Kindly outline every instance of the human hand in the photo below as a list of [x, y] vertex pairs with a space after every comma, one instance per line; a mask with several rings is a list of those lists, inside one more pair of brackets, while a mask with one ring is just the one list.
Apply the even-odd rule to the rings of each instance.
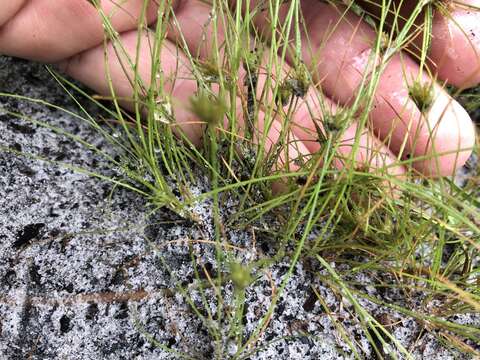
[[[396, 164], [398, 158], [420, 158], [411, 165], [425, 175], [450, 175], [468, 159], [475, 140], [475, 129], [467, 113], [437, 84], [433, 85], [434, 99], [428, 110], [422, 112], [411, 93], [411, 79], [418, 79], [422, 83], [434, 83], [431, 76], [420, 69], [416, 61], [405, 52], [393, 57], [380, 77], [367, 129], [362, 132], [355, 160], [359, 166], [372, 168], [387, 167], [389, 173], [401, 175], [406, 171], [404, 167]], [[311, 0], [303, 0], [301, 4], [304, 22], [302, 58], [326, 96], [311, 86], [292, 117], [291, 137], [293, 141], [287, 155], [292, 159], [301, 155], [306, 156], [319, 150], [317, 130], [323, 115], [317, 99], [322, 98], [329, 112], [337, 112], [337, 103], [346, 106], [351, 105], [364, 74], [373, 70], [366, 67], [377, 34], [364, 20], [342, 6]], [[85, 0], [11, 0], [4, 7], [0, 19], [0, 53], [46, 62], [59, 64], [67, 73], [102, 94], [111, 94], [105, 75], [104, 29], [97, 9]], [[189, 72], [189, 62], [186, 55], [177, 51], [181, 31], [190, 51], [207, 60], [213, 43], [212, 30], [209, 24], [211, 6], [199, 0], [176, 0], [173, 4], [178, 25], [169, 31], [161, 55], [164, 78], [172, 78], [173, 73], [179, 80], [165, 84], [176, 100], [174, 110], [176, 121], [193, 143], [198, 143], [203, 133], [202, 126], [193, 124], [192, 115], [186, 107], [177, 104], [185, 103], [197, 91], [197, 84]], [[480, 0], [462, 1], [462, 5], [450, 4], [451, 14], [436, 13], [432, 29], [431, 66], [439, 80], [461, 87], [468, 87], [480, 83], [480, 12], [465, 5], [480, 6]], [[104, 0], [100, 2], [105, 14], [111, 14], [110, 21], [134, 60], [138, 42], [138, 23], [144, 0], [121, 1], [121, 8], [111, 0]], [[113, 47], [109, 46], [109, 71], [116, 95], [122, 98], [131, 98], [133, 90], [120, 61], [116, 61]], [[151, 50], [146, 40], [141, 42], [138, 70], [147, 86], [151, 78]], [[357, 130], [355, 122], [343, 133], [338, 151], [346, 158], [350, 154]], [[259, 12], [254, 21], [258, 30], [268, 39], [270, 26], [267, 12]], [[282, 127], [281, 121], [275, 121], [267, 131], [270, 146], [277, 141]], [[157, 7], [152, 0], [146, 14], [146, 22], [154, 24], [157, 14]], [[416, 2], [407, 0], [402, 10], [407, 17]], [[378, 12], [378, 1], [365, 3], [372, 13]], [[285, 2], [281, 7], [279, 24], [285, 15], [289, 5]], [[262, 128], [264, 115], [260, 109], [258, 127]], [[262, 88], [265, 78], [260, 72], [258, 88]], [[143, 39], [154, 36], [143, 29]], [[290, 72], [289, 64], [277, 76]], [[295, 59], [287, 55], [291, 67]], [[220, 44], [222, 35], [218, 34]]]

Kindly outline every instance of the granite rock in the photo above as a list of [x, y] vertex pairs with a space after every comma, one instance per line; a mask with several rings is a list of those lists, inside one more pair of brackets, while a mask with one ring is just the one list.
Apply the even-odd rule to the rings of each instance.
[[[224, 270], [216, 268], [214, 248], [194, 241], [213, 237], [211, 204], [207, 199], [192, 209], [198, 216], [199, 221], [186, 220], [164, 208], [153, 215], [145, 199], [134, 192], [113, 186], [111, 182], [85, 174], [86, 170], [108, 176], [117, 176], [116, 169], [103, 157], [56, 129], [75, 135], [114, 157], [116, 152], [88, 123], [56, 108], [14, 97], [0, 96], [0, 359], [174, 359], [179, 357], [172, 350], [187, 354], [196, 359], [218, 358], [216, 345], [220, 344], [225, 358], [234, 355], [239, 345], [230, 340], [225, 329], [220, 329], [221, 339], [215, 344], [205, 324], [177, 288], [179, 284], [189, 291], [191, 302], [199, 308], [208, 308], [214, 315], [218, 305], [211, 290], [205, 289], [206, 305], [199, 291], [191, 256], [193, 250], [199, 266], [212, 272]], [[350, 359], [353, 355], [312, 291], [312, 286], [320, 293], [326, 304], [367, 358], [375, 358], [372, 347], [355, 319], [356, 315], [352, 305], [313, 274], [328, 274], [325, 269], [313, 269], [301, 261], [294, 269], [267, 328], [259, 339], [249, 359]], [[77, 105], [55, 81], [42, 65], [0, 56], [0, 92], [27, 96], [58, 105], [75, 113], [81, 113]], [[290, 263], [286, 261], [271, 266], [268, 273], [255, 274], [257, 281], [246, 290], [242, 318], [246, 334], [251, 334], [270, 304], [273, 288], [280, 285]], [[391, 330], [398, 340], [409, 349], [421, 331], [417, 322], [363, 299], [362, 304], [378, 319], [389, 319], [396, 324]], [[226, 229], [229, 242], [246, 250], [236, 255], [245, 260], [257, 259], [260, 251], [268, 252], [273, 245], [265, 238], [258, 251], [248, 230]], [[417, 358], [454, 359], [459, 355], [442, 347], [430, 334], [420, 339], [414, 351]], [[362, 283], [372, 295], [377, 295], [368, 274], [358, 274], [354, 281]], [[208, 177], [199, 175], [201, 180], [192, 186], [192, 192], [202, 192], [209, 188]], [[235, 296], [231, 284], [226, 284], [223, 297], [227, 303]], [[465, 315], [457, 321], [479, 325], [479, 317]], [[401, 298], [398, 291], [391, 290], [381, 295], [385, 300]], [[94, 116], [99, 111], [85, 101], [81, 104]], [[225, 324], [224, 319], [216, 319], [217, 324]]]

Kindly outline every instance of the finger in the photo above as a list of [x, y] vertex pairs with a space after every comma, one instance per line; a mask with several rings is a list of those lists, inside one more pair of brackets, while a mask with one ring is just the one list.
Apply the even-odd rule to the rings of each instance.
[[[6, 7], [11, 10], [14, 3], [14, 9], [0, 14], [0, 24], [3, 15], [4, 22], [0, 29], [0, 54], [8, 55], [46, 62], [54, 62], [64, 59], [101, 43], [104, 38], [104, 30], [101, 17], [97, 9], [88, 0], [38, 0], [22, 1], [16, 0]], [[105, 15], [109, 17], [113, 27], [118, 33], [138, 28], [145, 0], [101, 0], [99, 4]], [[146, 13], [146, 22], [149, 23], [155, 20], [157, 8], [154, 1], [150, 1]], [[10, 3], [10, 0], [4, 3]]]
[[[136, 75], [131, 68], [130, 61], [136, 58], [136, 50], [138, 31], [132, 30], [121, 34], [120, 42], [125, 52], [119, 50], [119, 46], [115, 46], [109, 41], [106, 53], [103, 44], [94, 47], [57, 64], [61, 70], [103, 95], [112, 95], [119, 99], [121, 105], [128, 109], [134, 109], [134, 79]], [[178, 121], [178, 125], [182, 129], [189, 139], [198, 145], [203, 133], [202, 127], [198, 120], [194, 120], [186, 108], [177, 104], [188, 104], [190, 96], [194, 94], [197, 88], [196, 83], [192, 78], [191, 72], [187, 66], [188, 62], [183, 54], [178, 52], [175, 46], [168, 41], [163, 44], [160, 60], [165, 80], [163, 84], [165, 93], [169, 94], [173, 97], [172, 105], [175, 109], [175, 117]], [[141, 85], [145, 92], [150, 86], [152, 63], [151, 45], [153, 40], [149, 34], [142, 37], [141, 49], [138, 58], [139, 63], [137, 67], [138, 77], [141, 81]], [[111, 94], [111, 88], [115, 93]]]
[[[372, 128], [391, 149], [401, 157], [414, 156], [422, 156], [422, 160], [413, 162], [413, 166], [422, 173], [430, 175], [450, 175], [468, 159], [475, 140], [474, 127], [467, 113], [444, 91], [437, 87], [430, 111], [421, 111], [410, 94], [411, 80], [418, 79], [423, 83], [432, 81], [426, 75], [421, 73], [416, 63], [405, 55], [399, 54], [391, 59], [381, 75], [370, 114]], [[302, 54], [303, 59], [310, 67], [314, 75], [328, 95], [344, 104], [350, 104], [355, 98], [364, 75], [372, 73], [373, 65], [369, 60], [376, 37], [375, 31], [359, 17], [342, 6], [328, 4], [311, 0], [301, 1], [303, 19], [301, 36], [303, 45]], [[267, 12], [256, 16], [256, 26], [267, 36], [271, 36], [271, 25]], [[288, 3], [281, 8], [279, 22], [283, 24], [288, 8]], [[441, 147], [442, 153], [436, 150]], [[290, 55], [289, 60], [294, 61]]]
[[[110, 80], [116, 96], [123, 99], [123, 104], [128, 108], [133, 106], [133, 93], [132, 80], [135, 76], [134, 71], [131, 67], [125, 66], [127, 56], [131, 59], [137, 58], [137, 46], [138, 32], [134, 30], [121, 34], [122, 45], [126, 51], [125, 56], [118, 58], [113, 45], [109, 44], [106, 50], [100, 45], [59, 64], [66, 73], [102, 94], [110, 94]], [[173, 116], [177, 122], [173, 126], [177, 133], [181, 131], [193, 144], [200, 145], [205, 127], [201, 119], [192, 114], [184, 104], [188, 104], [190, 99], [197, 92], [197, 83], [192, 75], [188, 59], [170, 41], [164, 40], [160, 56], [161, 70], [166, 80], [163, 84], [165, 92], [170, 94], [172, 101]], [[275, 170], [287, 166], [293, 170], [297, 169], [295, 159], [309, 157], [309, 151], [295, 135], [289, 134], [288, 146], [278, 153], [278, 162], [275, 166]], [[139, 48], [138, 58], [140, 62], [135, 66], [142, 81], [142, 86], [148, 88], [150, 84], [152, 64], [151, 44], [155, 41], [152, 34], [144, 31]], [[281, 125], [276, 121], [267, 123], [264, 112], [259, 113], [259, 129], [254, 140], [258, 142], [262, 140], [265, 144], [265, 151], [268, 153], [274, 149], [274, 145], [278, 142], [282, 129]], [[244, 127], [243, 122], [241, 107], [237, 110], [240, 127]], [[108, 56], [105, 61], [105, 52]], [[236, 104], [240, 104], [238, 98]]]
[[[176, 42], [185, 41], [190, 52], [198, 55], [200, 59], [207, 60], [211, 57], [212, 49], [219, 48], [224, 49], [224, 32], [221, 28], [223, 21], [218, 21], [217, 26], [218, 32], [214, 38], [213, 34], [214, 28], [210, 17], [211, 7], [200, 1], [190, 1], [175, 12], [176, 23], [170, 30], [167, 37]], [[319, 141], [320, 136], [325, 136], [326, 132], [322, 125], [323, 113], [328, 111], [329, 115], [335, 115], [336, 107], [330, 100], [326, 99], [314, 88], [310, 87], [304, 97], [300, 99], [294, 111], [287, 115], [292, 119], [283, 126], [289, 126], [299, 139], [303, 141], [310, 152], [315, 153], [321, 150], [322, 146]], [[364, 131], [360, 134], [358, 150], [355, 154], [354, 166], [373, 169], [387, 169], [388, 173], [398, 175], [404, 173], [404, 168], [400, 166], [395, 166], [396, 158], [389, 149], [385, 146], [369, 131]], [[289, 78], [293, 71], [286, 65], [277, 74], [266, 71], [268, 60], [266, 55], [260, 63], [257, 82], [257, 97], [264, 96], [263, 102], [268, 104], [275, 103], [272, 88], [281, 81]], [[355, 147], [355, 141], [358, 137], [357, 127], [354, 123], [346, 131], [339, 140], [338, 151], [341, 159], [335, 161], [336, 167], [342, 167], [346, 159], [351, 158], [352, 152]], [[242, 88], [247, 76], [246, 71], [240, 68], [238, 86]], [[267, 78], [271, 83], [271, 88], [266, 88]], [[319, 128], [324, 134], [318, 133]], [[289, 109], [284, 109], [286, 114]], [[223, 63], [221, 58], [219, 63]]]
[[[474, 86], [480, 82], [480, 0], [467, 0], [463, 1], [438, 2], [429, 6], [433, 7], [433, 18], [431, 30], [431, 43], [428, 53], [429, 65], [439, 78], [459, 88], [466, 88]], [[418, 2], [414, 1], [405, 1], [395, 0], [386, 22], [392, 24], [394, 20], [394, 10], [402, 15], [396, 19], [400, 29], [411, 15]], [[413, 40], [413, 49], [415, 53], [420, 54], [425, 28], [424, 23], [427, 6], [416, 19], [415, 24], [411, 30], [416, 34]], [[363, 7], [374, 17], [378, 17], [381, 12], [381, 6], [378, 0], [361, 1]]]
[[4, 24], [15, 15], [24, 4], [26, 0], [9, 0], [11, 1], [7, 1], [2, 4], [2, 12], [0, 12], [0, 27]]
[[[439, 3], [440, 8], [435, 14], [432, 31], [432, 43], [429, 55], [432, 60], [432, 65], [441, 79], [445, 80], [459, 88], [465, 88], [475, 86], [480, 82], [480, 1], [462, 0], [462, 4], [453, 2], [448, 6], [443, 6]], [[468, 7], [470, 5], [475, 6], [476, 9]]]

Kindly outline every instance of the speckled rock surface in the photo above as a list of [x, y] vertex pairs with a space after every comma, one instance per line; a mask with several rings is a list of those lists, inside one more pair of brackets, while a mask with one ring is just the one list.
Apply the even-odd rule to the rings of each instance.
[[[67, 137], [28, 121], [22, 121], [9, 113], [21, 113], [32, 120], [41, 121], [75, 134], [106, 152], [114, 153], [99, 135], [86, 124], [59, 110], [13, 98], [0, 97], [0, 359], [175, 359], [180, 357], [162, 348], [159, 344], [199, 359], [215, 359], [215, 344], [200, 319], [175, 286], [180, 283], [189, 290], [193, 302], [201, 307], [202, 299], [198, 292], [191, 260], [192, 250], [201, 265], [215, 271], [214, 249], [194, 241], [211, 239], [212, 221], [210, 203], [206, 201], [195, 206], [199, 222], [186, 221], [165, 209], [152, 216], [144, 199], [135, 193], [114, 187], [109, 183], [39, 159], [46, 158], [112, 176], [115, 172], [104, 159]], [[299, 263], [287, 285], [267, 329], [257, 343], [258, 347], [249, 359], [341, 359], [354, 357], [311, 290], [315, 286], [333, 313], [342, 323], [351, 338], [363, 349], [365, 358], [374, 358], [371, 346], [354, 319], [355, 313], [351, 305], [323, 284], [313, 272], [327, 274], [326, 270], [310, 268], [309, 264]], [[77, 112], [77, 108], [41, 65], [0, 56], [0, 91], [39, 98]], [[396, 326], [390, 329], [403, 345], [415, 353], [418, 359], [458, 359], [459, 355], [445, 350], [428, 334], [412, 345], [419, 335], [418, 325], [385, 308], [363, 301], [376, 318], [388, 318]], [[270, 304], [273, 285], [278, 286], [288, 268], [288, 263], [273, 265], [268, 273], [256, 275], [258, 280], [247, 290], [243, 318], [247, 334], [251, 332]], [[227, 230], [229, 242], [243, 249], [238, 256], [252, 260], [271, 249], [267, 239], [255, 248], [250, 231]], [[237, 344], [229, 343], [225, 328], [222, 343], [225, 358], [235, 353]], [[480, 318], [466, 315], [457, 319], [462, 323], [480, 324]], [[402, 299], [398, 291], [384, 291], [383, 300]], [[208, 180], [204, 178], [191, 189], [198, 192], [208, 189]], [[368, 287], [369, 275], [359, 273], [355, 279]], [[227, 284], [224, 296], [227, 303], [233, 292]], [[208, 305], [214, 313], [217, 303], [208, 299]], [[379, 295], [373, 287], [369, 291], [373, 297]], [[413, 309], [419, 304], [404, 303]], [[33, 154], [30, 158], [17, 153]]]

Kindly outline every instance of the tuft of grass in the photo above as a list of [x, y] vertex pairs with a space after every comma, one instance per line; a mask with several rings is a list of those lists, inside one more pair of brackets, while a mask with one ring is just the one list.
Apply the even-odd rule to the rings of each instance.
[[[480, 328], [454, 321], [455, 314], [478, 314], [480, 307], [479, 259], [480, 235], [479, 169], [470, 169], [473, 174], [464, 188], [448, 178], [435, 180], [420, 177], [411, 170], [406, 180], [389, 175], [385, 169], [358, 169], [351, 165], [360, 146], [359, 137], [366, 125], [380, 77], [389, 60], [400, 51], [411, 51], [412, 37], [425, 29], [419, 61], [423, 68], [428, 61], [429, 36], [434, 6], [441, 7], [444, 2], [419, 2], [409, 18], [401, 18], [391, 2], [383, 2], [381, 16], [374, 18], [354, 2], [338, 12], [354, 11], [366, 18], [379, 34], [369, 61], [372, 71], [365, 75], [350, 108], [340, 108], [335, 115], [318, 99], [323, 112], [325, 132], [319, 128], [315, 131], [322, 150], [306, 159], [297, 159], [298, 171], [292, 171], [287, 163], [277, 166], [292, 144], [288, 134], [292, 115], [301, 104], [308, 89], [316, 85], [300, 59], [302, 21], [299, 0], [288, 2], [273, 0], [264, 4], [270, 15], [272, 38], [268, 45], [253, 30], [252, 19], [259, 10], [246, 2], [243, 14], [240, 3], [231, 11], [226, 0], [214, 0], [212, 4], [211, 23], [215, 32], [222, 27], [224, 41], [215, 36], [209, 61], [199, 61], [194, 54], [186, 51], [187, 64], [178, 64], [178, 73], [184, 67], [189, 67], [199, 90], [187, 106], [205, 127], [203, 145], [195, 147], [175, 122], [174, 99], [165, 84], [170, 81], [161, 71], [161, 54], [168, 26], [177, 26], [170, 2], [161, 2], [157, 23], [149, 26], [154, 37], [151, 44], [152, 84], [147, 87], [137, 71], [139, 48], [135, 57], [130, 58], [98, 1], [93, 1], [104, 21], [105, 43], [111, 42], [127, 73], [134, 92], [132, 113], [124, 110], [110, 80], [111, 106], [105, 106], [97, 97], [84, 92], [67, 79], [52, 71], [52, 75], [79, 106], [78, 120], [87, 122], [119, 150], [120, 160], [115, 160], [73, 134], [68, 134], [80, 144], [105, 156], [121, 174], [116, 178], [90, 173], [136, 192], [149, 200], [153, 213], [164, 206], [197, 224], [203, 222], [192, 209], [201, 201], [209, 201], [212, 212], [211, 234], [205, 241], [189, 249], [195, 281], [194, 289], [184, 286], [165, 258], [162, 247], [146, 239], [175, 282], [176, 288], [206, 329], [213, 343], [215, 358], [245, 359], [273, 343], [265, 340], [265, 333], [276, 315], [275, 310], [282, 297], [289, 297], [288, 285], [300, 263], [312, 263], [311, 276], [332, 292], [339, 303], [348, 302], [351, 317], [378, 358], [413, 358], [415, 340], [407, 344], [394, 336], [395, 325], [370, 310], [373, 306], [404, 321], [415, 320], [422, 334], [429, 333], [447, 348], [454, 348], [465, 354], [479, 355], [474, 346], [480, 342]], [[288, 263], [287, 270], [277, 284], [271, 279], [270, 303], [247, 329], [242, 319], [250, 291], [280, 264]], [[350, 332], [350, 328], [337, 317], [313, 280], [311, 286], [315, 298], [338, 332], [338, 346], [345, 345], [354, 358], [364, 358], [368, 353]], [[409, 92], [420, 110], [427, 111], [432, 102], [432, 87], [414, 80]], [[339, 136], [355, 120], [359, 124], [350, 159], [339, 156]], [[232, 229], [252, 232], [251, 257], [243, 256], [238, 244], [230, 244], [228, 233]], [[93, 118], [81, 105], [77, 97], [86, 97], [115, 120], [108, 122]], [[275, 119], [281, 122], [282, 130], [277, 143], [269, 150], [266, 134]], [[152, 344], [183, 358], [196, 357], [160, 343], [153, 336], [139, 329]], [[209, 177], [211, 186], [199, 194], [192, 192], [200, 173]], [[472, 110], [479, 106], [478, 92], [461, 94]], [[201, 251], [211, 251], [216, 264], [209, 270], [201, 261]], [[262, 251], [254, 240], [261, 235], [269, 238], [267, 251]], [[279, 76], [288, 56], [293, 55], [291, 73]], [[272, 184], [287, 183], [284, 193], [272, 193]], [[399, 299], [388, 301], [378, 294], [388, 292], [399, 294]], [[279, 23], [280, 4], [287, 4], [285, 21]], [[145, 30], [146, 0], [138, 30]], [[260, 109], [265, 114], [263, 132], [258, 127]], [[384, 184], [390, 184], [400, 194], [394, 197]], [[245, 126], [241, 129], [238, 108], [242, 110]], [[263, 88], [259, 89], [258, 80], [262, 74], [266, 79]], [[242, 85], [238, 75], [243, 69], [247, 74]], [[425, 16], [424, 27], [417, 26], [419, 16]], [[407, 166], [417, 159], [397, 160]], [[178, 45], [178, 51], [186, 50], [183, 38]], [[339, 162], [347, 165], [340, 170], [334, 165]], [[226, 203], [234, 204], [234, 212], [226, 208]], [[23, 114], [11, 114], [32, 122]], [[41, 99], [29, 99], [42, 104]]]

